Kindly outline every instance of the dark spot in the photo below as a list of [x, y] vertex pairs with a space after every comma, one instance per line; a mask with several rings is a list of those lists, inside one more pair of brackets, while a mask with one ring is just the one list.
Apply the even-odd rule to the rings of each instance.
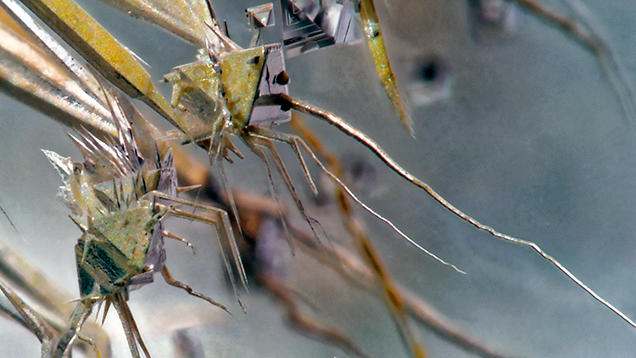
[[292, 103], [286, 99], [281, 96], [278, 96], [278, 102], [280, 105], [281, 110], [285, 112], [289, 111], [292, 107]]
[[369, 175], [373, 175], [374, 169], [370, 164], [362, 159], [359, 159], [354, 162], [351, 167], [351, 174], [355, 180], [360, 180], [364, 178], [365, 176]]
[[434, 82], [439, 75], [440, 70], [438, 65], [436, 61], [430, 60], [422, 65], [419, 71], [419, 75], [422, 80], [426, 82]]
[[404, 64], [410, 79], [408, 87], [408, 91], [412, 104], [416, 106], [427, 104], [439, 100], [448, 96], [450, 92], [450, 86], [451, 70], [447, 62], [441, 57], [436, 54], [423, 54], [409, 58]]
[[372, 35], [373, 39], [374, 39], [380, 36], [380, 31], [376, 29], [377, 30], [374, 30]]
[[253, 57], [250, 61], [250, 63], [253, 65], [257, 65], [260, 61], [260, 57], [258, 56]]
[[284, 71], [282, 71], [274, 77], [273, 83], [281, 85], [287, 85], [289, 82], [289, 75]]

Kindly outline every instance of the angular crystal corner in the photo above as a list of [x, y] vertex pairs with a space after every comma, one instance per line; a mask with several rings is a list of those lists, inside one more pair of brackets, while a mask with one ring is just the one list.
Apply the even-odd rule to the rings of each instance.
[[280, 0], [283, 12], [283, 40], [287, 57], [294, 57], [306, 52], [340, 43], [350, 43], [362, 39], [361, 29], [355, 17], [355, 12], [352, 0], [334, 1], [321, 1], [320, 7], [311, 0]]
[[273, 3], [268, 3], [266, 4], [260, 5], [252, 7], [246, 9], [246, 15], [248, 19], [248, 26], [250, 30], [256, 30], [267, 27], [273, 27], [275, 24], [275, 18], [273, 8]]

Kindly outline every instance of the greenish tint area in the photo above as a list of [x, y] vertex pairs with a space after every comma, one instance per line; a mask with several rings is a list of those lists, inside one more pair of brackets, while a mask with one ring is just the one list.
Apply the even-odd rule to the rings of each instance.
[[[158, 219], [154, 216], [151, 205], [144, 206], [117, 212], [97, 219], [79, 241], [76, 247], [76, 257], [78, 265], [78, 271], [82, 296], [92, 293], [94, 282], [98, 283], [101, 294], [111, 294], [119, 291], [127, 286], [132, 277], [143, 272], [145, 259], [152, 235], [152, 231]], [[85, 245], [88, 245], [88, 250], [84, 250]]]
[[207, 60], [205, 61], [198, 61], [180, 66], [174, 68], [170, 74], [164, 76], [165, 81], [173, 83], [171, 105], [178, 109], [177, 114], [181, 116], [188, 116], [187, 120], [183, 121], [183, 129], [189, 140], [194, 141], [209, 138], [210, 132], [214, 122], [221, 114], [220, 97], [218, 75], [211, 62]]
[[150, 233], [145, 230], [147, 223], [152, 220], [152, 210], [149, 208], [136, 208], [118, 212], [95, 221], [94, 227], [104, 238], [107, 241], [121, 252], [132, 265], [137, 266], [142, 266], [145, 259], [146, 252], [150, 238]]
[[251, 114], [265, 60], [264, 47], [261, 46], [227, 54], [221, 60], [221, 78], [224, 88], [224, 96], [231, 114], [234, 126], [237, 128], [242, 128], [247, 125]]

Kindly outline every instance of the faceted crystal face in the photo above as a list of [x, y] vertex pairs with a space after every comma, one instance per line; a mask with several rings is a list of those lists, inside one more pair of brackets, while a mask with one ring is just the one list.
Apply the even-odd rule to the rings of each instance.
[[348, 0], [340, 2], [324, 0], [320, 7], [310, 0], [281, 0], [283, 11], [283, 38], [287, 56], [294, 57], [306, 52], [340, 43], [350, 43], [362, 39], [361, 29], [355, 17], [353, 2]]
[[[285, 63], [282, 51], [282, 46], [279, 44], [265, 46], [265, 62], [258, 87], [257, 98], [261, 96], [288, 93], [288, 85], [289, 77], [285, 71]], [[259, 105], [253, 107], [249, 122], [250, 125], [268, 125], [273, 123], [277, 124], [291, 120], [291, 112], [282, 110], [279, 106], [263, 106]]]
[[275, 18], [273, 10], [273, 3], [268, 3], [266, 4], [260, 5], [252, 7], [246, 9], [246, 15], [248, 19], [248, 26], [250, 30], [256, 30], [261, 28], [272, 27], [275, 25]]
[[[632, 182], [636, 160], [633, 154], [634, 137], [622, 119], [619, 105], [589, 52], [573, 44], [572, 39], [527, 12], [520, 13], [518, 32], [497, 43], [471, 39], [474, 17], [468, 2], [421, 0], [390, 0], [393, 16], [380, 16], [393, 64], [407, 94], [411, 82], [432, 84], [452, 73], [452, 94], [430, 106], [412, 99], [418, 141], [404, 139], [403, 129], [388, 123], [394, 114], [381, 96], [371, 96], [368, 91], [378, 82], [364, 61], [366, 50], [362, 45], [319, 52], [287, 61], [294, 86], [289, 93], [312, 103], [328, 105], [374, 138], [383, 139], [383, 147], [409, 169], [417, 169], [439, 190], [452, 194], [457, 205], [484, 220], [501, 222], [512, 231], [552, 249], [557, 258], [575, 265], [572, 270], [578, 273], [583, 268], [587, 285], [611, 295], [612, 304], [633, 312], [635, 303], [628, 284], [612, 286], [612, 282], [633, 282], [633, 237], [636, 221], [632, 220], [636, 189]], [[406, 246], [387, 241], [379, 228], [372, 233], [385, 248], [395, 279], [426, 298], [483, 342], [516, 356], [605, 356], [630, 351], [634, 335], [604, 309], [595, 307], [558, 273], [550, 273], [543, 260], [528, 257], [525, 249], [487, 240], [422, 197], [404, 188], [401, 182], [380, 172], [381, 180], [371, 190], [376, 206], [405, 216], [403, 229], [471, 272], [463, 276], [432, 264]], [[24, 243], [1, 217], [6, 237], [53, 279], [77, 295], [69, 239], [77, 236], [77, 231], [53, 193], [59, 181], [49, 166], [41, 163], [40, 148], [53, 148], [68, 156], [75, 148], [56, 122], [39, 118], [25, 106], [2, 95], [3, 130], [0, 145], [4, 152], [0, 201], [27, 239]], [[195, 306], [188, 295], [168, 296], [149, 289], [133, 293], [140, 309], [133, 309], [136, 317], [153, 322], [162, 317], [156, 312], [177, 312], [178, 333], [206, 343], [205, 355], [250, 356], [342, 356], [340, 349], [309, 341], [287, 328], [279, 314], [257, 315], [246, 328], [204, 306]], [[285, 272], [320, 309], [316, 318], [352, 322], [340, 329], [357, 338], [363, 349], [380, 357], [400, 354], [399, 337], [384, 341], [393, 322], [368, 313], [379, 306], [376, 298], [343, 286], [347, 282], [325, 269], [315, 276], [316, 262], [305, 268], [299, 249]], [[584, 1], [595, 14], [602, 9], [604, 26], [619, 52], [628, 54], [636, 36], [636, 23], [625, 14], [635, 14], [636, 2], [621, 0], [614, 2]], [[155, 63], [182, 64], [177, 40], [144, 23], [121, 35], [121, 41], [137, 51], [135, 40], [162, 46], [141, 56], [153, 64], [155, 79], [162, 74]], [[30, 335], [22, 347], [14, 338], [14, 325], [0, 324], [0, 357], [36, 356], [39, 351]], [[168, 346], [175, 325], [156, 323], [149, 335], [149, 345], [161, 347], [153, 357], [176, 356]], [[219, 256], [192, 255], [186, 248], [170, 251], [170, 261], [194, 266], [221, 267]], [[266, 294], [252, 294], [250, 312], [280, 312], [280, 306]], [[210, 272], [187, 282], [223, 293], [227, 285]], [[426, 339], [425, 344], [442, 356], [465, 356], [455, 348], [439, 339]], [[350, 156], [356, 147], [333, 135], [330, 149], [340, 156]], [[235, 175], [233, 185], [243, 190], [253, 183], [247, 175]], [[113, 356], [130, 356], [125, 342], [115, 342]], [[238, 18], [245, 26], [244, 0], [236, 0]], [[484, 22], [493, 38], [508, 30]], [[207, 240], [213, 230], [190, 228]], [[122, 17], [114, 16], [109, 28], [120, 29]], [[285, 239], [276, 252], [290, 254]], [[333, 284], [343, 292], [333, 302]], [[316, 128], [321, 139], [333, 132]], [[383, 0], [375, 3], [389, 15]], [[634, 77], [634, 66], [628, 63], [629, 77]], [[374, 330], [362, 330], [354, 322]]]

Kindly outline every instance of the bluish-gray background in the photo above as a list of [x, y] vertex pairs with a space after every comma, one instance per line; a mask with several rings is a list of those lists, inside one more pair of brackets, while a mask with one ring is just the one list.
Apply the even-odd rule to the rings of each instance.
[[[632, 317], [636, 317], [635, 234], [635, 123], [624, 118], [620, 106], [591, 53], [551, 25], [521, 11], [514, 32], [502, 40], [496, 30], [491, 38], [475, 41], [467, 1], [397, 0], [377, 3], [392, 63], [404, 89], [418, 82], [414, 68], [433, 59], [446, 77], [441, 82], [424, 85], [438, 101], [412, 108], [417, 140], [413, 140], [401, 126], [376, 78], [369, 51], [364, 44], [334, 47], [287, 60], [291, 94], [334, 112], [375, 139], [408, 170], [428, 183], [458, 208], [505, 233], [536, 242], [602, 296]], [[467, 272], [463, 276], [418, 251], [380, 223], [365, 215], [366, 223], [394, 278], [429, 302], [476, 339], [502, 351], [525, 357], [636, 357], [636, 330], [609, 312], [530, 249], [500, 242], [460, 221], [421, 192], [393, 174], [363, 148], [336, 130], [306, 119], [333, 151], [373, 167], [358, 187], [362, 198], [428, 249]], [[168, 243], [168, 263], [175, 277], [230, 306], [234, 319], [160, 282], [132, 293], [130, 303], [153, 357], [174, 357], [172, 342], [174, 330], [183, 329], [205, 352], [205, 357], [343, 357], [343, 351], [289, 331], [282, 322], [282, 310], [265, 292], [255, 291], [246, 299], [249, 314], [243, 315], [226, 287], [216, 248], [208, 239], [213, 231], [181, 223], [181, 234], [190, 238], [198, 249], [195, 257], [181, 244]], [[0, 99], [0, 202], [25, 237], [23, 242], [4, 219], [0, 219], [0, 231], [4, 239], [68, 290], [77, 294], [73, 249], [79, 231], [67, 217], [67, 210], [55, 196], [60, 179], [39, 149], [45, 148], [80, 159], [59, 125], [2, 95]], [[407, 356], [381, 301], [349, 287], [330, 271], [300, 254], [288, 260], [288, 278], [318, 306], [314, 316], [348, 333], [371, 357]], [[172, 67], [192, 60], [195, 49], [146, 24], [130, 19], [97, 3], [86, 8], [150, 65], [157, 80]], [[591, 1], [586, 1], [632, 77], [636, 71], [636, 5], [629, 1]], [[35, 337], [5, 320], [0, 325], [0, 357], [37, 357], [39, 348]], [[218, 16], [228, 20], [229, 32], [245, 46], [243, 9], [260, 1], [236, 1], [215, 5]], [[263, 168], [252, 158], [230, 166], [233, 179], [260, 173], [253, 178], [235, 180], [237, 187], [265, 192]], [[470, 356], [424, 330], [416, 331], [432, 357]], [[116, 358], [129, 356], [116, 315], [112, 312], [107, 327], [112, 332]], [[288, 148], [279, 147], [295, 175], [300, 173]], [[330, 226], [329, 210], [311, 207], [310, 211]], [[545, 2], [550, 7], [566, 12], [561, 1]], [[296, 185], [307, 193], [301, 178]]]

